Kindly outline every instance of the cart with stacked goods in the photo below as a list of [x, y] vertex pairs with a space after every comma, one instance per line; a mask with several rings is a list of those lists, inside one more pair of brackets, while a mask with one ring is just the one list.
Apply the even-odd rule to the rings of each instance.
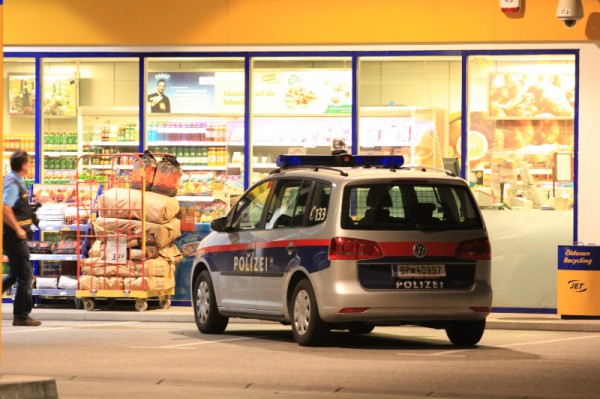
[[[162, 154], [160, 162], [149, 151], [142, 154], [129, 153], [106, 155], [90, 154], [81, 156], [78, 160], [77, 182], [78, 192], [86, 193], [91, 191], [83, 189], [89, 185], [99, 185], [99, 192], [95, 199], [78, 198], [79, 210], [92, 217], [89, 230], [78, 230], [78, 242], [84, 255], [78, 262], [78, 289], [75, 296], [82, 299], [85, 310], [94, 311], [98, 299], [113, 301], [120, 299], [135, 300], [135, 310], [144, 311], [148, 308], [148, 299], [158, 299], [159, 307], [166, 308], [170, 306], [170, 298], [174, 293], [174, 274], [176, 265], [182, 256], [173, 241], [180, 236], [179, 203], [175, 197], [181, 173], [181, 169], [175, 158], [167, 154]], [[97, 165], [110, 165], [110, 169], [94, 167]]]

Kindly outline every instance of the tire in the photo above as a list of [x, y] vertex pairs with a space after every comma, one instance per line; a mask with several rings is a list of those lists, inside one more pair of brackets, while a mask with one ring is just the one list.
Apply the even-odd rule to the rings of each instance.
[[357, 335], [365, 335], [370, 333], [374, 330], [375, 326], [370, 324], [364, 324], [362, 325], [358, 325], [350, 327], [349, 330], [350, 334]]
[[486, 322], [485, 319], [480, 321], [471, 321], [455, 322], [446, 328], [446, 334], [452, 343], [459, 346], [475, 346], [481, 339], [485, 330]]
[[158, 305], [160, 309], [169, 309], [171, 306], [171, 300], [169, 296], [162, 296], [159, 298], [159, 302]]
[[315, 294], [312, 286], [306, 278], [299, 281], [294, 290], [289, 306], [289, 310], [293, 335], [296, 342], [301, 346], [318, 346], [322, 344], [329, 335], [331, 327], [320, 318]]
[[213, 287], [209, 272], [204, 269], [199, 275], [194, 282], [193, 298], [194, 316], [197, 327], [200, 332], [204, 334], [220, 334], [224, 332], [227, 326], [229, 319], [221, 315], [218, 310]]
[[83, 301], [83, 305], [85, 310], [90, 312], [94, 310], [96, 306], [96, 303], [94, 299], [90, 298], [84, 298]]
[[139, 312], [145, 312], [148, 308], [148, 304], [146, 299], [142, 299], [138, 298], [135, 301], [135, 310]]

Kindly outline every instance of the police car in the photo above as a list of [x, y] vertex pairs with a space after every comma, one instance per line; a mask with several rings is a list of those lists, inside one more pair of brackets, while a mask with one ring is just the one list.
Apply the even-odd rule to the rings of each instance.
[[408, 324], [445, 329], [450, 340], [456, 345], [475, 345], [482, 337], [492, 301], [490, 280], [491, 252], [489, 239], [481, 213], [466, 182], [449, 172], [421, 167], [404, 167], [402, 156], [355, 156], [344, 154], [335, 156], [279, 156], [278, 169], [246, 191], [226, 217], [214, 220], [211, 226], [214, 231], [201, 242], [197, 250], [191, 279], [195, 321], [201, 333], [218, 334], [225, 330], [230, 317], [261, 319], [291, 324], [294, 338], [301, 346], [322, 344], [332, 329], [346, 330], [355, 334], [370, 333], [375, 326], [403, 325]]

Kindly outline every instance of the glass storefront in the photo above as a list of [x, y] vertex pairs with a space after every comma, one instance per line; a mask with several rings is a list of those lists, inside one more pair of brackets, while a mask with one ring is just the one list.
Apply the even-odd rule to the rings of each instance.
[[145, 105], [145, 147], [154, 153], [175, 155], [183, 170], [181, 182], [177, 197], [195, 208], [196, 222], [207, 222], [226, 214], [233, 200], [244, 191], [245, 107], [245, 71], [243, 58], [151, 58], [147, 60], [144, 91]]
[[450, 122], [460, 117], [461, 105], [461, 57], [368, 57], [360, 58], [359, 69], [359, 133], [359, 153], [374, 155], [403, 155], [406, 163], [440, 168], [444, 168], [444, 158], [452, 158], [457, 156], [451, 143], [460, 130], [452, 130]]
[[[500, 204], [510, 208], [535, 208], [565, 210], [571, 208], [574, 200], [574, 179], [573, 164], [575, 136], [574, 128], [575, 108], [575, 55], [536, 56], [475, 56], [468, 59], [468, 170], [467, 179], [474, 188], [481, 206]], [[461, 151], [461, 143], [455, 143], [456, 151]]]
[[[139, 63], [137, 59], [117, 58], [43, 58], [42, 63], [42, 83], [41, 128], [42, 154], [40, 154], [41, 170], [40, 183], [49, 184], [74, 184], [76, 177], [77, 158], [81, 154], [114, 154], [120, 152], [139, 151], [139, 134], [138, 130], [139, 110]], [[88, 166], [100, 173], [111, 168], [108, 162]]]
[[[243, 190], [273, 170], [279, 154], [330, 154], [333, 149], [346, 147], [348, 152], [373, 155], [402, 154], [407, 164], [447, 169], [466, 178], [482, 209], [494, 249], [494, 307], [554, 308], [556, 302], [555, 247], [573, 240], [576, 203], [577, 83], [576, 51], [477, 52], [461, 51], [439, 53], [363, 53], [251, 54], [131, 55], [104, 57], [100, 54], [43, 56], [25, 54], [4, 58], [4, 173], [9, 169], [7, 156], [16, 148], [27, 150], [38, 164], [27, 180], [45, 184], [32, 194], [64, 196], [62, 190], [82, 170], [108, 174], [111, 165], [100, 162], [76, 170], [76, 158], [83, 154], [108, 154], [143, 151], [176, 156], [183, 173], [177, 195], [189, 215], [195, 209], [195, 223], [208, 222], [226, 214]], [[46, 261], [39, 273], [54, 273], [53, 265]]]
[[22, 149], [31, 156], [29, 173], [25, 179], [27, 184], [33, 183], [35, 176], [35, 127], [36, 77], [35, 58], [12, 58], [4, 60], [3, 69], [4, 90], [3, 97], [3, 136], [4, 146], [2, 170], [4, 176], [10, 171], [9, 155], [15, 150]]
[[[405, 163], [448, 169], [466, 176], [483, 208], [548, 209], [571, 209], [574, 202], [575, 88], [575, 54], [495, 55], [390, 55], [322, 56], [158, 57], [40, 57], [41, 115], [36, 116], [36, 58], [5, 58], [4, 76], [6, 89], [4, 110], [5, 156], [18, 147], [34, 154], [38, 137], [41, 153], [36, 156], [41, 174], [28, 177], [41, 183], [71, 183], [75, 180], [76, 158], [82, 153], [107, 154], [148, 150], [176, 155], [184, 173], [178, 194], [181, 200], [195, 203], [197, 222], [206, 222], [226, 213], [234, 199], [248, 186], [273, 170], [278, 154], [328, 154], [335, 148], [346, 147], [349, 152], [364, 154], [397, 154], [405, 156]], [[106, 170], [110, 165], [93, 165], [95, 169]]]
[[350, 58], [255, 58], [252, 63], [251, 134], [251, 179], [254, 183], [275, 168], [276, 157], [280, 154], [302, 154], [325, 155], [330, 154], [333, 146], [345, 146], [350, 153], [352, 146], [351, 126], [352, 104], [352, 64]]

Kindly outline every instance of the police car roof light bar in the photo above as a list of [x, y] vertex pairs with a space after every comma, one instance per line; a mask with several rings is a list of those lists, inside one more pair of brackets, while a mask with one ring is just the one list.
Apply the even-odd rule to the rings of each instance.
[[339, 155], [331, 155], [327, 156], [323, 155], [279, 155], [276, 161], [276, 165], [280, 168], [307, 167], [350, 167], [354, 166], [371, 167], [400, 168], [404, 162], [403, 156], [372, 156], [358, 155], [354, 156], [349, 154], [341, 154]]

